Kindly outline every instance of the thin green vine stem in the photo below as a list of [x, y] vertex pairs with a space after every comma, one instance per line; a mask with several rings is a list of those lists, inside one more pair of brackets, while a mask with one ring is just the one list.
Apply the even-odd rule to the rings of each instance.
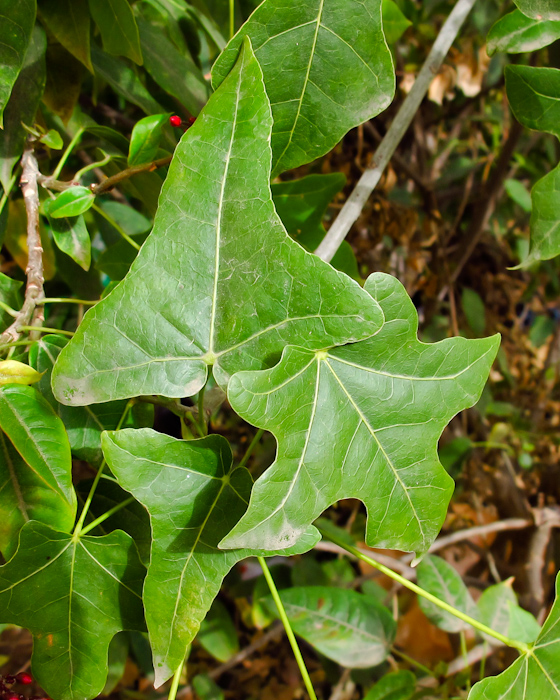
[[12, 308], [7, 304], [1, 301], [0, 302], [0, 309], [4, 310], [7, 313], [11, 316], [15, 318], [18, 316], [18, 312]]
[[117, 222], [100, 207], [96, 204], [92, 204], [92, 209], [105, 219], [110, 225], [114, 227], [123, 238], [134, 248], [139, 251], [141, 246], [128, 235]]
[[54, 333], [66, 335], [72, 337], [75, 333], [73, 332], [55, 328], [51, 327], [37, 326], [20, 326], [16, 329], [19, 331], [35, 331], [43, 333]]
[[54, 180], [58, 180], [63, 168], [72, 152], [74, 148], [80, 140], [84, 132], [84, 128], [79, 128], [76, 133], [70, 142], [60, 159], [51, 177], [53, 181]]
[[127, 499], [116, 505], [112, 508], [85, 527], [83, 527], [80, 533], [81, 536], [85, 535], [99, 525], [109, 518], [117, 512], [125, 507], [134, 501], [133, 496]]
[[426, 666], [422, 664], [406, 654], [395, 647], [391, 647], [391, 652], [401, 658], [410, 665], [427, 675], [431, 677], [438, 678], [438, 674], [431, 670]]
[[38, 304], [55, 303], [69, 303], [85, 305], [92, 306], [98, 303], [98, 300], [86, 300], [71, 298], [50, 297], [46, 297], [41, 300]]
[[[73, 538], [76, 542], [81, 535], [84, 523], [96, 489], [102, 476], [105, 467], [107, 463], [105, 459], [103, 459], [91, 487], [84, 505], [79, 519], [73, 531]], [[130, 410], [135, 402], [135, 399], [131, 399], [127, 403], [124, 411], [116, 427], [116, 431], [120, 430]]]
[[259, 429], [256, 433], [249, 445], [245, 453], [238, 466], [241, 467], [245, 466], [256, 445], [260, 440], [264, 433], [264, 429]]
[[179, 666], [174, 674], [168, 696], [168, 700], [175, 700], [177, 693], [184, 664], [184, 660]]
[[16, 181], [17, 176], [15, 173], [10, 180], [6, 189], [3, 193], [0, 199], [0, 214], [1, 214], [5, 205], [8, 200], [11, 191]]
[[88, 172], [96, 168], [102, 167], [110, 162], [113, 156], [107, 155], [105, 158], [99, 161], [91, 163], [85, 166], [77, 172], [74, 177], [75, 180], [78, 181]]
[[2, 351], [19, 346], [26, 346], [33, 345], [34, 341], [28, 340], [20, 340], [0, 345], [0, 351]]
[[481, 632], [493, 637], [502, 643], [515, 649], [524, 654], [530, 653], [530, 647], [523, 642], [509, 638], [494, 630], [438, 598], [372, 558], [364, 554], [357, 548], [347, 544], [342, 540], [318, 527], [323, 536], [354, 556], [370, 565], [418, 595], [428, 600], [440, 608], [460, 619]]
[[265, 557], [257, 557], [277, 608], [287, 636], [289, 641], [306, 688], [311, 700], [317, 700], [315, 692], [296, 639], [272, 576], [264, 558]]
[[229, 0], [229, 36], [230, 40], [234, 35], [235, 31], [235, 0]]
[[204, 399], [206, 384], [200, 389], [198, 396], [198, 400], [197, 404], [198, 410], [198, 419], [201, 432], [204, 437], [208, 434], [208, 427], [205, 416], [204, 407]]

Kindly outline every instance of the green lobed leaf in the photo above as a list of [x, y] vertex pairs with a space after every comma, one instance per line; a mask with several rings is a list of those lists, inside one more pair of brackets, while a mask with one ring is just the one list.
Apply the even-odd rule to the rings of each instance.
[[205, 383], [210, 365], [217, 382], [224, 388], [232, 374], [241, 369], [259, 369], [274, 364], [287, 343], [309, 348], [321, 348], [361, 339], [377, 331], [384, 320], [378, 304], [352, 280], [306, 252], [287, 235], [275, 211], [270, 194], [270, 136], [272, 120], [260, 69], [247, 40], [236, 66], [178, 145], [162, 192], [152, 234], [148, 237], [125, 279], [110, 294], [86, 314], [73, 339], [62, 352], [53, 373], [53, 390], [59, 401], [69, 404], [90, 404], [148, 393], [178, 398], [196, 393]]
[[92, 206], [96, 196], [86, 187], [77, 185], [69, 188], [57, 195], [55, 199], [51, 200], [47, 209], [48, 216], [52, 219], [65, 219], [69, 217], [76, 217], [88, 210]]
[[214, 435], [198, 440], [183, 441], [146, 429], [105, 432], [102, 437], [103, 450], [109, 466], [123, 488], [130, 492], [148, 511], [152, 528], [151, 556], [143, 594], [147, 623], [154, 660], [155, 682], [157, 688], [170, 677], [183, 662], [187, 647], [196, 635], [203, 620], [219, 590], [223, 579], [235, 563], [246, 556], [244, 551], [221, 552], [216, 545], [245, 511], [252, 481], [246, 468], [231, 469], [232, 457], [229, 445], [223, 437]]
[[75, 540], [69, 535], [52, 529], [38, 522], [28, 522], [21, 531], [20, 548], [11, 561], [0, 569], [0, 620], [28, 628], [34, 636], [32, 671], [35, 679], [50, 696], [59, 700], [83, 700], [97, 696], [103, 689], [107, 677], [109, 644], [116, 633], [122, 630], [142, 630], [144, 626], [140, 592], [145, 569], [141, 564], [133, 540], [121, 531], [99, 538], [86, 536]]
[[89, 269], [91, 262], [91, 240], [84, 219], [82, 215], [62, 218], [48, 217], [49, 225], [48, 227], [58, 248], [69, 256], [86, 271]]
[[506, 79], [506, 89], [510, 106], [517, 120], [524, 126], [528, 128], [553, 134], [560, 138], [560, 69], [516, 65], [506, 67], [505, 73]]
[[[396, 624], [387, 608], [373, 598], [349, 589], [321, 586], [310, 586], [283, 590], [280, 595], [288, 617], [295, 633], [304, 639], [322, 654], [348, 668], [366, 668], [378, 665], [388, 657], [396, 632]], [[275, 605], [270, 597], [268, 607], [273, 610]]]
[[90, 14], [87, 0], [41, 0], [39, 11], [39, 16], [43, 24], [62, 46], [76, 58], [93, 74], [90, 51]]
[[363, 700], [409, 700], [414, 694], [416, 687], [416, 678], [412, 672], [407, 670], [400, 670], [396, 672], [386, 674], [368, 691]]
[[108, 54], [127, 57], [141, 66], [143, 62], [138, 29], [132, 8], [127, 0], [89, 0], [90, 13], [100, 31], [104, 49]]
[[552, 20], [556, 21], [560, 20], [560, 5], [558, 0], [513, 0], [521, 12], [529, 17], [536, 19]]
[[119, 94], [126, 100], [131, 102], [139, 107], [147, 114], [160, 113], [165, 111], [150, 94], [134, 71], [122, 60], [110, 55], [93, 45], [91, 49], [91, 57], [95, 73], [105, 80]]
[[[310, 252], [314, 252], [326, 234], [322, 221], [328, 206], [333, 198], [345, 186], [346, 178], [342, 173], [332, 173], [328, 174], [312, 174], [301, 179], [271, 184], [271, 188], [275, 207], [289, 235]], [[330, 263], [334, 268], [344, 272], [354, 279], [359, 277], [357, 262], [352, 249], [347, 241], [343, 241]]]
[[487, 678], [475, 684], [468, 696], [468, 700], [545, 700], [557, 698], [560, 694], [560, 665], [557, 661], [560, 657], [560, 574], [556, 580], [556, 598], [548, 617], [534, 643], [530, 645], [529, 652], [523, 654], [505, 671], [498, 676]]
[[126, 401], [117, 401], [90, 406], [76, 407], [65, 406], [57, 402], [52, 392], [51, 385], [52, 368], [63, 347], [67, 344], [69, 338], [58, 335], [47, 334], [43, 336], [31, 346], [29, 354], [29, 364], [44, 375], [35, 386], [60, 417], [66, 429], [72, 452], [76, 457], [96, 466], [102, 461], [101, 440], [101, 434], [103, 430], [112, 430], [116, 428], [126, 408]]
[[16, 551], [19, 531], [28, 520], [37, 520], [63, 531], [69, 531], [73, 524], [76, 513], [76, 498], [71, 479], [71, 457], [70, 448], [63, 424], [45, 400], [34, 388], [11, 384], [0, 389], [0, 549], [6, 558], [10, 558]]
[[531, 192], [532, 210], [530, 225], [531, 235], [529, 255], [518, 267], [524, 268], [538, 260], [548, 260], [560, 254], [560, 164], [558, 166], [535, 184]]
[[491, 28], [487, 38], [487, 50], [490, 57], [497, 52], [516, 53], [522, 53], [535, 51], [548, 45], [560, 38], [560, 21], [551, 21], [532, 19], [516, 9], [498, 20]]
[[200, 70], [189, 55], [180, 53], [161, 31], [139, 16], [137, 19], [144, 58], [144, 65], [146, 70], [160, 87], [179, 100], [191, 114], [196, 116], [207, 101], [208, 95], [208, 87]]
[[206, 651], [219, 661], [223, 663], [227, 661], [235, 655], [239, 650], [239, 642], [235, 625], [225, 606], [219, 599], [215, 599], [207, 615], [201, 623], [199, 631], [197, 635], [197, 640]]
[[[419, 586], [428, 592], [462, 612], [477, 619], [479, 616], [477, 607], [462, 579], [454, 568], [440, 557], [429, 555], [422, 560], [417, 570], [417, 581]], [[469, 628], [471, 626], [422, 597], [419, 597], [419, 605], [428, 618], [439, 628], [448, 632], [456, 633]]]
[[157, 155], [162, 134], [162, 130], [169, 120], [170, 113], [164, 114], [157, 114], [146, 117], [138, 121], [135, 125], [132, 131], [128, 157], [128, 165], [133, 166], [151, 162], [155, 159]]
[[[9, 101], [3, 112], [4, 128], [0, 132], [0, 183], [6, 192], [9, 188], [13, 169], [22, 154], [27, 133], [21, 123], [32, 126], [37, 108], [45, 87], [46, 75], [46, 65], [45, 61], [46, 43], [45, 33], [39, 26], [35, 26], [25, 56], [22, 68], [12, 89]], [[9, 7], [13, 7], [12, 0], [6, 0]], [[28, 0], [23, 0], [22, 7], [27, 6]]]
[[452, 416], [478, 401], [499, 345], [499, 336], [474, 341], [456, 337], [429, 345], [417, 341], [417, 313], [403, 286], [393, 277], [378, 272], [369, 277], [364, 288], [381, 304], [386, 324], [375, 336], [359, 343], [316, 353], [293, 347], [286, 348], [278, 365], [268, 371], [239, 373], [230, 380], [228, 398], [235, 411], [247, 421], [274, 434], [279, 444], [276, 462], [256, 481], [246, 515], [220, 544], [221, 548], [246, 547], [259, 552], [283, 548], [287, 554], [302, 550], [299, 542], [304, 534], [315, 544], [321, 536], [311, 524], [327, 507], [342, 498], [359, 498], [368, 510], [366, 541], [369, 546], [426, 552], [442, 525], [454, 483], [438, 462], [437, 441]]
[[24, 59], [29, 46], [36, 16], [36, 0], [0, 0], [0, 129], [3, 125], [2, 116], [11, 94], [12, 90], [24, 63]]
[[[13, 279], [2, 273], [0, 273], [0, 301], [14, 309], [19, 308], [19, 291], [22, 285], [21, 281]], [[13, 321], [13, 317], [4, 310], [0, 308], [0, 332], [3, 332]]]
[[399, 39], [412, 23], [403, 13], [400, 8], [394, 0], [382, 0], [382, 9], [383, 29], [387, 43], [391, 45]]
[[213, 86], [217, 87], [231, 70], [244, 36], [249, 36], [262, 69], [267, 92], [270, 99], [274, 121], [272, 136], [273, 164], [272, 176], [309, 162], [331, 150], [350, 129], [380, 113], [390, 104], [394, 94], [394, 74], [391, 55], [382, 32], [381, 0], [265, 0], [253, 13], [219, 56], [212, 70]]

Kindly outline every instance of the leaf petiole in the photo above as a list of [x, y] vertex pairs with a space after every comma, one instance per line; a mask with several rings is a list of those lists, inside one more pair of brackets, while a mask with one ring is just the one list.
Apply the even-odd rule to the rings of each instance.
[[493, 637], [506, 645], [516, 649], [523, 654], [530, 653], [530, 646], [520, 641], [509, 638], [494, 630], [436, 597], [379, 562], [364, 554], [357, 548], [348, 544], [334, 535], [325, 531], [319, 527], [322, 536], [334, 543], [357, 558], [365, 562], [420, 596], [428, 600], [437, 606], [465, 622], [481, 632]]
[[179, 666], [174, 674], [168, 696], [168, 700], [175, 700], [184, 664], [184, 660]]
[[291, 626], [272, 576], [264, 557], [257, 557], [277, 608], [279, 615], [284, 627], [305, 685], [311, 700], [317, 700], [315, 692], [299, 647]]
[[141, 246], [129, 236], [115, 220], [105, 212], [102, 208], [95, 204], [92, 204], [92, 209], [105, 219], [112, 227], [116, 229], [121, 236], [134, 248], [139, 251]]
[[56, 180], [58, 179], [67, 160], [71, 154], [74, 148], [80, 140], [84, 132], [84, 128], [80, 128], [76, 133], [68, 145], [66, 149], [60, 159], [52, 175], [51, 179]]
[[45, 333], [53, 333], [66, 335], [70, 337], [74, 336], [74, 332], [64, 330], [50, 327], [38, 326], [28, 326], [24, 325], [17, 328], [18, 331], [29, 331]]
[[256, 433], [249, 445], [245, 453], [238, 466], [241, 467], [245, 466], [256, 445], [260, 440], [264, 432], [264, 429], [259, 429]]
[[134, 501], [133, 496], [121, 502], [99, 517], [82, 529], [80, 534], [83, 536], [109, 518], [117, 512], [125, 507]]

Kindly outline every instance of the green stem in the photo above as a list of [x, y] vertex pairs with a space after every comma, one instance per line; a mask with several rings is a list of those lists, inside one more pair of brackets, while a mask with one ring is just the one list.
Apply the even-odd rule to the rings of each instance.
[[3, 351], [7, 349], [14, 348], [17, 346], [26, 346], [31, 345], [36, 341], [32, 341], [28, 339], [26, 340], [20, 340], [0, 345], [0, 351]]
[[235, 31], [235, 0], [229, 0], [229, 36], [230, 40], [234, 35]]
[[81, 138], [82, 134], [84, 133], [84, 129], [80, 128], [76, 133], [70, 142], [68, 146], [64, 152], [51, 177], [54, 181], [58, 179], [63, 168], [72, 151], [77, 144]]
[[177, 693], [184, 664], [184, 660], [179, 666], [174, 674], [173, 678], [168, 697], [168, 700], [175, 700]]
[[438, 677], [438, 675], [432, 671], [427, 667], [414, 659], [403, 652], [394, 647], [391, 648], [392, 653], [397, 655], [400, 657], [410, 665], [416, 668], [421, 671], [425, 674], [431, 677]]
[[[102, 461], [91, 487], [83, 508], [79, 519], [74, 529], [73, 538], [76, 542], [81, 535], [83, 526], [96, 489], [102, 476], [105, 467], [107, 463], [104, 457]], [[127, 403], [124, 411], [116, 427], [116, 431], [120, 430], [130, 409], [136, 400], [131, 398]]]
[[475, 619], [436, 597], [387, 567], [368, 556], [355, 547], [347, 544], [342, 540], [335, 536], [319, 528], [318, 528], [323, 536], [354, 556], [370, 565], [405, 587], [439, 607], [470, 625], [481, 632], [493, 637], [506, 645], [516, 649], [522, 653], [526, 654], [530, 651], [530, 647], [526, 644], [517, 640], [511, 639], [492, 629]]
[[64, 330], [50, 327], [38, 326], [20, 326], [16, 329], [19, 331], [35, 331], [43, 333], [54, 333], [66, 335], [70, 337], [74, 336], [74, 332]]
[[75, 180], [78, 181], [83, 177], [83, 175], [92, 170], [99, 167], [102, 167], [110, 162], [113, 156], [107, 155], [103, 160], [91, 163], [85, 166], [77, 172], [74, 177]]
[[200, 428], [203, 436], [208, 435], [208, 428], [205, 417], [204, 406], [204, 397], [206, 386], [205, 384], [199, 392], [197, 406], [198, 404], [198, 416]]
[[264, 432], [264, 429], [259, 429], [253, 438], [248, 447], [244, 455], [239, 464], [239, 467], [243, 467], [247, 462], [253, 450], [256, 445], [260, 440]]
[[38, 304], [55, 303], [69, 303], [85, 305], [92, 306], [98, 303], [98, 300], [86, 300], [71, 298], [47, 297], [41, 300]]
[[5, 205], [8, 200], [11, 191], [15, 183], [17, 175], [16, 177], [15, 173], [10, 180], [6, 189], [3, 193], [0, 202], [0, 214], [1, 214]]
[[96, 519], [91, 523], [85, 527], [81, 529], [80, 535], [83, 536], [109, 518], [114, 514], [134, 501], [134, 497], [131, 497], [116, 505], [108, 511]]
[[311, 700], [317, 700], [315, 692], [299, 647], [289, 621], [277, 589], [269, 569], [263, 557], [257, 557], [277, 608], [281, 620], [285, 630], [305, 685]]
[[18, 312], [5, 303], [1, 301], [0, 302], [0, 309], [2, 309], [11, 316], [15, 318], [18, 316]]
[[102, 208], [95, 204], [93, 204], [91, 208], [104, 218], [110, 225], [114, 227], [123, 238], [134, 248], [139, 251], [140, 249], [140, 245], [130, 237], [114, 219], [105, 212]]
[[[461, 629], [460, 634], [460, 643], [461, 653], [465, 662], [466, 668], [470, 667], [468, 660], [468, 653], [466, 641], [465, 631]], [[471, 686], [470, 680], [470, 676], [469, 676], [466, 683], [467, 694], [470, 690]]]

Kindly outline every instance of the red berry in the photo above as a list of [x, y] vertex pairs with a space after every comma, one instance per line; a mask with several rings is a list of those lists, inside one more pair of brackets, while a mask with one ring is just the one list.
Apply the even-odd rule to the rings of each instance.
[[22, 696], [16, 693], [12, 692], [10, 692], [10, 693], [4, 696], [5, 700], [21, 700], [21, 698]]
[[29, 685], [33, 683], [33, 679], [31, 675], [30, 674], [25, 672], [20, 672], [22, 673], [17, 674], [16, 679], [17, 682], [24, 685]]
[[175, 127], [177, 127], [181, 126], [182, 122], [182, 121], [181, 117], [177, 115], [172, 115], [169, 120], [171, 125]]
[[192, 116], [188, 118], [188, 124], [191, 125], [196, 121], [196, 117]]

